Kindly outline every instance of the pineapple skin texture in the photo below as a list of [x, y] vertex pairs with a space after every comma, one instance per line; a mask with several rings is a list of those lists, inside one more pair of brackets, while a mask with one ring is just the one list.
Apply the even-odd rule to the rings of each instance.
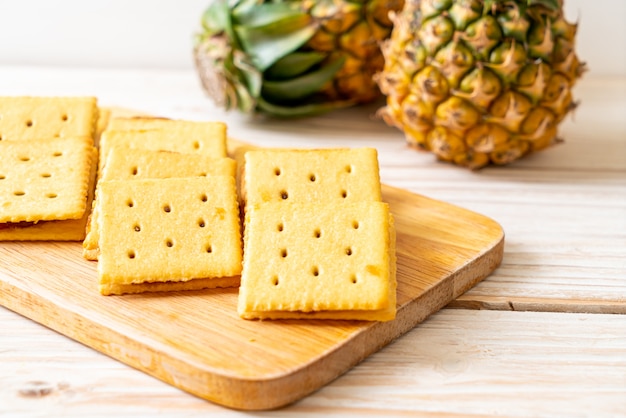
[[280, 117], [307, 116], [373, 101], [382, 95], [373, 76], [382, 70], [384, 61], [380, 46], [381, 42], [389, 37], [393, 26], [388, 13], [403, 8], [404, 0], [213, 0], [222, 6], [218, 13], [206, 13], [203, 32], [198, 36], [194, 50], [195, 63], [204, 89], [218, 105], [227, 109], [237, 109], [244, 113], [262, 113]]
[[381, 90], [387, 97], [386, 106], [378, 111], [385, 122], [402, 130], [409, 145], [418, 149], [432, 152], [440, 160], [475, 169], [492, 164], [505, 165], [560, 141], [557, 137], [557, 127], [566, 115], [576, 107], [571, 90], [586, 69], [575, 53], [575, 40], [577, 25], [567, 22], [563, 16], [562, 0], [553, 0], [552, 8], [538, 0], [407, 0], [402, 11], [392, 17], [394, 27], [391, 37], [383, 44], [384, 70], [375, 76]]

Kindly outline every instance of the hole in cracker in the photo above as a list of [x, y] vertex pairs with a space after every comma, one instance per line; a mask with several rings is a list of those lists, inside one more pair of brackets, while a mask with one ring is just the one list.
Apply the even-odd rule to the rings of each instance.
[[45, 195], [47, 196], [45, 197], [50, 198], [56, 198], [58, 195], [54, 193], [49, 193]]
[[356, 284], [357, 282], [357, 276], [353, 274], [352, 276], [351, 274], [350, 280], [352, 284]]
[[205, 251], [208, 253], [212, 253], [213, 251], [212, 247], [209, 243], [205, 248]]
[[316, 180], [316, 176], [314, 174], [310, 174], [309, 179], [311, 182], [315, 182]]
[[195, 150], [198, 150], [200, 147], [200, 143], [198, 141], [194, 141], [192, 145]]
[[358, 229], [360, 225], [359, 226], [359, 222], [355, 220], [355, 221], [352, 222], [352, 225], [353, 229]]
[[281, 249], [281, 256], [282, 258], [286, 258], [287, 256], [287, 249]]
[[345, 199], [346, 197], [347, 199], [348, 194], [346, 190], [342, 190], [341, 193], [341, 197]]
[[273, 276], [271, 279], [271, 281], [272, 285], [277, 286], [279, 284], [279, 280], [278, 276]]
[[274, 169], [274, 173], [276, 176], [280, 176], [281, 174], [281, 169], [277, 167]]
[[23, 191], [14, 191], [13, 195], [14, 194], [16, 196], [24, 196], [25, 194], [25, 192]]
[[6, 179], [6, 176], [0, 174], [0, 180], [2, 180]]
[[320, 272], [318, 267], [316, 266], [314, 266], [311, 271], [311, 272], [313, 275], [314, 276], [319, 276]]
[[62, 156], [64, 154], [60, 151], [57, 151], [53, 153], [53, 156], [56, 157]]
[[42, 173], [41, 176], [43, 178], [50, 178], [52, 175], [49, 173]]
[[288, 195], [287, 191], [284, 190], [280, 192], [280, 195], [283, 200], [284, 200], [288, 199]]
[[198, 225], [200, 228], [204, 228], [206, 225], [204, 220], [203, 219], [199, 219], [198, 221]]
[[171, 212], [171, 206], [168, 204], [167, 204], [163, 206], [163, 211], [167, 213]]
[[139, 224], [135, 224], [133, 227], [134, 231], [139, 232], [141, 231], [141, 226]]
[[203, 177], [207, 177], [207, 173], [205, 172], [203, 172], [198, 174], [200, 175], [198, 176]]
[[350, 256], [354, 253], [353, 252], [352, 250], [351, 247], [347, 247], [345, 251], [346, 255]]
[[133, 206], [134, 208], [134, 204], [133, 200], [130, 199], [126, 201], [126, 204], [127, 206], [132, 208]]
[[32, 127], [33, 125], [33, 121], [31, 120], [27, 120], [26, 122], [26, 126], [28, 127]]
[[208, 200], [208, 196], [206, 194], [202, 194], [201, 196], [200, 194], [200, 200], [203, 202], [207, 202]]
[[166, 246], [170, 248], [173, 247], [174, 243], [173, 240], [168, 238], [165, 242]]
[[315, 238], [320, 238], [321, 236], [321, 231], [318, 227], [318, 229], [315, 229], [314, 234], [313, 234]]
[[21, 156], [20, 158], [19, 156], [19, 160], [25, 162], [26, 162], [30, 161], [30, 157], [25, 156]]
[[347, 165], [345, 168], [345, 171], [348, 173], [352, 173], [352, 167], [351, 165]]
[[131, 170], [131, 175], [136, 176], [138, 173], [138, 168], [136, 167], [132, 167]]
[[127, 255], [129, 259], [134, 259], [136, 256], [135, 252], [132, 250], [131, 250], [127, 252]]
[[280, 232], [282, 232], [284, 230], [284, 226], [283, 223], [279, 223], [277, 226], [277, 230]]
[[67, 114], [63, 114], [61, 118], [62, 121], [66, 121], [68, 120], [68, 116]]

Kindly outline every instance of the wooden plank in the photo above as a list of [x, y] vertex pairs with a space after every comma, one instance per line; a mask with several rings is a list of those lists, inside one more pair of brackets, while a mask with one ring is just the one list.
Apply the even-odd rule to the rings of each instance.
[[[304, 399], [283, 409], [272, 411], [270, 416], [287, 417], [296, 415], [367, 416], [403, 417], [410, 416], [624, 416], [626, 394], [626, 316], [618, 315], [480, 311], [443, 309], [393, 343], [371, 356], [347, 373]], [[207, 416], [236, 417], [242, 414], [189, 395], [178, 389], [128, 367], [10, 311], [0, 308], [0, 365], [0, 415], [22, 418], [37, 416], [61, 416], [69, 418], [120, 416], [199, 417]]]
[[324, 385], [410, 329], [470, 288], [494, 270], [502, 260], [503, 232], [497, 223], [477, 213], [384, 185], [383, 196], [394, 215], [397, 232], [398, 282], [397, 296], [398, 314], [394, 321], [379, 323], [351, 321], [244, 321], [236, 313], [237, 289], [215, 289], [203, 291], [102, 297], [97, 291], [96, 263], [82, 259], [80, 243], [31, 242], [0, 242], [0, 304], [113, 357], [200, 397], [231, 407], [243, 409], [266, 409], [281, 406], [297, 400]]

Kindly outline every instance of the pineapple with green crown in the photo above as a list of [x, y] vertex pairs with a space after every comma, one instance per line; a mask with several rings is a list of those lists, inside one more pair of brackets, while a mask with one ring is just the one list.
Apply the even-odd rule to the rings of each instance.
[[387, 97], [387, 104], [379, 113], [387, 123], [402, 130], [409, 145], [434, 153], [439, 159], [475, 169], [491, 164], [505, 165], [535, 151], [542, 150], [557, 141], [557, 126], [576, 105], [572, 95], [572, 88], [586, 68], [575, 53], [576, 25], [564, 20], [562, 0], [407, 0], [402, 11], [393, 18], [395, 28], [383, 47], [385, 62], [384, 70], [376, 76], [381, 90]]
[[382, 95], [372, 76], [382, 70], [384, 62], [379, 44], [391, 34], [392, 26], [388, 12], [401, 10], [404, 0], [307, 0], [301, 1], [285, 0], [214, 0], [203, 15], [201, 32], [197, 37], [194, 49], [195, 62], [203, 87], [217, 104], [228, 109], [237, 109], [245, 113], [263, 113], [282, 117], [310, 115], [372, 101]]

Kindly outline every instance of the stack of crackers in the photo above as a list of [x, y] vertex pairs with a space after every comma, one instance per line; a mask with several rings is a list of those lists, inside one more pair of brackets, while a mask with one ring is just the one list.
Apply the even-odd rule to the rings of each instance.
[[83, 257], [97, 262], [99, 292], [105, 295], [239, 286], [237, 313], [244, 319], [312, 318], [387, 321], [396, 317], [396, 276], [395, 229], [388, 205], [382, 201], [376, 150], [370, 148], [301, 150], [240, 148], [237, 162], [227, 156], [226, 125], [219, 122], [197, 122], [144, 117], [120, 118], [98, 108], [96, 98], [0, 97], [0, 240], [68, 240], [83, 241]]
[[85, 235], [85, 227], [90, 207], [96, 172], [97, 151], [95, 145], [99, 112], [96, 98], [90, 97], [0, 97], [0, 241], [38, 241], [45, 240], [68, 241], [82, 240]]
[[369, 148], [357, 149], [295, 150], [255, 150], [246, 152], [242, 180], [242, 198], [245, 206], [244, 261], [238, 304], [239, 316], [248, 319], [310, 318], [372, 320], [384, 321], [393, 319], [396, 313], [395, 230], [388, 205], [381, 200], [381, 189], [376, 150]]
[[85, 258], [98, 261], [99, 290], [104, 295], [156, 291], [183, 290], [238, 286], [242, 260], [242, 250], [238, 200], [235, 181], [236, 162], [226, 156], [226, 125], [218, 122], [197, 122], [150, 118], [112, 118], [100, 139], [99, 177], [87, 234], [83, 244], [83, 254]]

